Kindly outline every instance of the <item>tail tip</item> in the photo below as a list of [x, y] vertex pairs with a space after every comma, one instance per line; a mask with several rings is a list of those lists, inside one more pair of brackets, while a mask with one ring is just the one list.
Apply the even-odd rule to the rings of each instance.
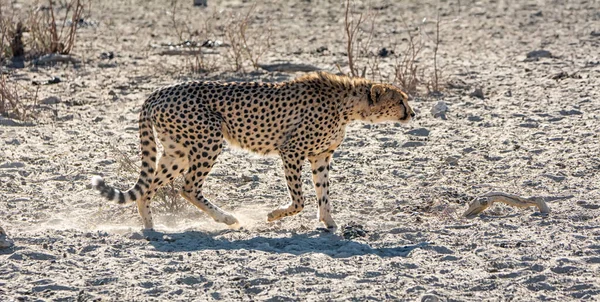
[[91, 183], [92, 187], [96, 188], [96, 189], [101, 187], [104, 186], [104, 181], [101, 176], [96, 175], [91, 178]]

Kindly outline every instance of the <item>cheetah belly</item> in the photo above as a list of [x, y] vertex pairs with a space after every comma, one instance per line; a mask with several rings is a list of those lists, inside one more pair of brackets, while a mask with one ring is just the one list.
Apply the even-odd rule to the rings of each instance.
[[280, 145], [281, 138], [278, 134], [278, 131], [268, 131], [264, 129], [254, 128], [248, 129], [244, 128], [234, 129], [225, 121], [222, 125], [223, 136], [232, 147], [245, 149], [256, 153], [265, 155], [278, 153], [278, 148]]

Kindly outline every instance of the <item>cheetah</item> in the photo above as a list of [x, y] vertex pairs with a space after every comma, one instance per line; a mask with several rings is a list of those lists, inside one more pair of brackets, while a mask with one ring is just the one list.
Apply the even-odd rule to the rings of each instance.
[[[344, 139], [346, 125], [356, 120], [374, 123], [388, 121], [405, 123], [415, 116], [406, 94], [393, 85], [373, 82], [365, 79], [333, 75], [323, 71], [306, 75], [291, 81], [278, 83], [241, 82], [235, 83], [213, 82], [187, 82], [161, 88], [151, 94], [144, 103], [139, 116], [139, 132], [141, 148], [141, 171], [136, 184], [125, 192], [107, 185], [99, 175], [92, 178], [92, 185], [103, 197], [121, 204], [136, 203], [145, 230], [154, 228], [149, 204], [153, 196], [160, 187], [183, 175], [185, 180], [180, 195], [195, 206], [204, 211], [216, 221], [235, 227], [239, 225], [237, 219], [205, 198], [203, 194], [203, 184], [222, 150], [224, 140], [235, 146], [263, 155], [276, 154], [281, 158], [291, 202], [270, 212], [266, 218], [270, 222], [299, 213], [306, 206], [302, 192], [301, 171], [304, 160], [310, 161], [313, 181], [318, 203], [318, 220], [334, 232], [337, 226], [331, 215], [332, 205], [329, 196], [329, 174], [332, 155]], [[159, 140], [164, 150], [157, 164], [157, 151], [155, 137]]]

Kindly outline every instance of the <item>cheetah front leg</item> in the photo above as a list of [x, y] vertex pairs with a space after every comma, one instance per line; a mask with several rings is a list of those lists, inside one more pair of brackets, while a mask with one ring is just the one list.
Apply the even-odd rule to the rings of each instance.
[[325, 153], [308, 159], [310, 160], [314, 185], [318, 203], [318, 215], [319, 221], [323, 222], [327, 228], [334, 232], [338, 227], [331, 216], [332, 206], [328, 196], [329, 188], [328, 173], [329, 175], [330, 153]]
[[285, 153], [281, 153], [281, 157], [283, 162], [285, 178], [286, 178], [288, 189], [292, 202], [269, 213], [267, 219], [270, 222], [280, 219], [284, 217], [294, 215], [300, 212], [304, 207], [304, 198], [302, 192], [301, 173], [302, 165], [304, 158], [299, 154], [292, 152], [287, 152]]

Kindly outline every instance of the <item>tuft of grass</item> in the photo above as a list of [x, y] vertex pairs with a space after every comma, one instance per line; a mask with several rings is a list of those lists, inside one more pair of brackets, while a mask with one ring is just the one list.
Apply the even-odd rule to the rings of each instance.
[[199, 28], [191, 27], [192, 21], [188, 19], [182, 20], [180, 18], [181, 14], [177, 13], [182, 10], [179, 6], [179, 0], [171, 0], [169, 13], [171, 24], [176, 36], [179, 40], [177, 45], [187, 50], [181, 53], [184, 54], [184, 64], [191, 73], [207, 73], [216, 70], [218, 66], [216, 60], [207, 55], [208, 49], [214, 46], [215, 37], [214, 24], [218, 22], [219, 17], [217, 12], [207, 13], [206, 10], [200, 10], [195, 17], [201, 19], [202, 22]]
[[229, 45], [228, 58], [233, 62], [232, 66], [234, 71], [243, 71], [244, 63], [248, 62], [255, 70], [260, 68], [259, 64], [263, 56], [270, 51], [272, 46], [271, 42], [273, 31], [271, 26], [257, 28], [253, 23], [253, 19], [255, 18], [256, 4], [253, 4], [246, 12], [230, 14], [225, 26], [224, 25], [225, 37]]
[[75, 44], [78, 27], [81, 19], [83, 19], [84, 5], [81, 0], [71, 0], [63, 3], [61, 9], [65, 13], [59, 14], [59, 9], [55, 9], [53, 0], [47, 0], [47, 6], [40, 6], [32, 10], [27, 21], [28, 26], [31, 38], [31, 46], [32, 51], [39, 55], [52, 53], [65, 54], [70, 54]]
[[420, 76], [422, 73], [418, 62], [423, 48], [423, 44], [421, 39], [419, 39], [413, 35], [407, 25], [406, 25], [408, 37], [407, 42], [408, 42], [405, 48], [395, 60], [394, 69], [394, 82], [405, 92], [410, 95], [415, 95], [423, 82]]
[[29, 10], [21, 15], [17, 15], [18, 10], [13, 7], [7, 13], [8, 6], [4, 0], [0, 0], [0, 61], [13, 57], [20, 57], [29, 54], [36, 56], [55, 53], [60, 54], [70, 54], [74, 47], [80, 22], [83, 18], [85, 5], [82, 0], [70, 0], [61, 2], [60, 7], [55, 7], [55, 1], [50, 0], [42, 2], [35, 2]]
[[[170, 213], [179, 213], [190, 205], [180, 197], [179, 193], [181, 190], [183, 184], [181, 179], [177, 179], [172, 182], [160, 188], [151, 201], [156, 205], [155, 207], [158, 211]], [[134, 178], [139, 175], [140, 167], [135, 161], [122, 151], [111, 145], [110, 147], [112, 150], [119, 164], [119, 173], [129, 178]]]
[[[444, 89], [443, 69], [439, 64], [439, 52], [441, 39], [440, 34], [440, 18], [438, 13], [435, 25], [436, 25], [434, 38], [430, 37], [419, 27], [415, 34], [405, 22], [407, 38], [402, 40], [407, 42], [400, 52], [396, 52], [396, 47], [389, 52], [394, 57], [392, 78], [394, 83], [408, 94], [414, 96], [423, 91], [434, 93]], [[388, 77], [383, 74], [381, 64], [385, 59], [377, 53], [372, 52], [373, 40], [377, 30], [381, 25], [377, 23], [377, 14], [371, 13], [352, 13], [352, 0], [345, 0], [344, 25], [346, 55], [348, 63], [349, 72], [343, 72], [341, 66], [337, 66], [340, 72], [352, 77], [368, 77], [373, 80], [380, 80]], [[431, 48], [432, 71], [428, 72], [422, 66], [422, 61], [429, 58], [425, 58], [422, 51]]]
[[[11, 82], [7, 74], [0, 74], [0, 115], [10, 118], [23, 121], [30, 120], [34, 120], [37, 118], [38, 94], [39, 89], [37, 86], [34, 93], [29, 92], [25, 89], [14, 82]], [[26, 91], [26, 94], [21, 94], [20, 91]]]

